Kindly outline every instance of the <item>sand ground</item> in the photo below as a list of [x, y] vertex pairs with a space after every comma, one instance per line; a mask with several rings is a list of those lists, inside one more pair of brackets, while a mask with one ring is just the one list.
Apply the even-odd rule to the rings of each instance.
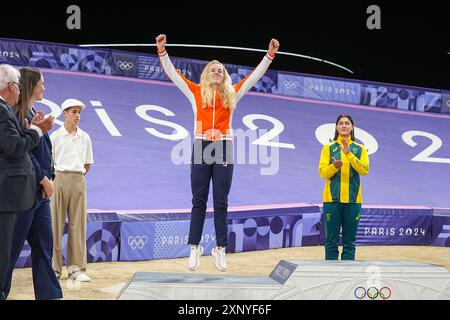
[[[132, 277], [135, 272], [187, 272], [187, 257], [179, 259], [155, 260], [131, 262], [112, 262], [92, 263], [88, 264], [87, 272], [92, 279], [90, 283], [80, 283], [68, 279], [65, 269], [60, 280], [65, 300], [112, 300], [117, 298], [120, 291]], [[324, 255], [324, 249], [322, 245], [312, 247], [299, 247], [247, 252], [241, 253], [227, 254], [228, 269], [226, 273], [219, 272], [215, 267], [211, 256], [201, 256], [201, 267], [195, 272], [199, 274], [242, 275], [251, 275], [268, 276], [278, 261], [291, 259], [300, 260], [322, 260]], [[442, 265], [450, 269], [450, 248], [442, 247], [414, 246], [359, 246], [357, 250], [357, 260], [407, 260]], [[27, 300], [34, 299], [31, 268], [19, 268], [14, 271], [13, 278], [13, 284], [8, 300]]]

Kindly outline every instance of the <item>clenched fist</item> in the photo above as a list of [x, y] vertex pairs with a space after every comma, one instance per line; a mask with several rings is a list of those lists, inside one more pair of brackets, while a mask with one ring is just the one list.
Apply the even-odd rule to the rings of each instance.
[[272, 57], [276, 54], [278, 50], [280, 45], [278, 40], [274, 38], [272, 38], [269, 44], [269, 53]]
[[155, 38], [156, 42], [156, 44], [157, 48], [160, 53], [165, 51], [165, 46], [167, 41], [166, 39], [166, 35], [164, 34], [160, 34]]

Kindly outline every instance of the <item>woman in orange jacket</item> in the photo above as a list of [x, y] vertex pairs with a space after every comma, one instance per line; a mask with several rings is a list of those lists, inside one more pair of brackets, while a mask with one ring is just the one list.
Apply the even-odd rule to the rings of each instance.
[[194, 133], [194, 142], [191, 162], [191, 187], [193, 195], [190, 228], [188, 243], [191, 247], [190, 255], [188, 264], [191, 271], [197, 270], [200, 264], [199, 258], [203, 252], [203, 248], [199, 245], [203, 229], [210, 183], [211, 179], [213, 184], [214, 220], [217, 246], [211, 251], [217, 269], [224, 272], [227, 268], [225, 252], [228, 243], [227, 226], [227, 218], [228, 196], [231, 185], [233, 169], [232, 160], [233, 156], [232, 145], [233, 134], [231, 125], [233, 113], [237, 103], [264, 75], [279, 48], [279, 42], [275, 39], [271, 39], [267, 53], [254, 71], [234, 86], [231, 82], [231, 78], [224, 66], [217, 60], [210, 61], [202, 71], [200, 85], [190, 81], [174, 68], [165, 49], [166, 41], [166, 35], [162, 34], [156, 37], [156, 44], [163, 69], [168, 77], [182, 92], [188, 99], [191, 104], [195, 118]]

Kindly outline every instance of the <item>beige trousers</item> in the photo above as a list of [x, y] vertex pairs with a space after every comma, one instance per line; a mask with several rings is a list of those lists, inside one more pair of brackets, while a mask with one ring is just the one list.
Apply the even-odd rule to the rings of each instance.
[[62, 272], [62, 267], [63, 263], [62, 258], [62, 239], [64, 234], [64, 230], [67, 214], [68, 216], [67, 262], [67, 269], [70, 277], [71, 273], [78, 271], [85, 271], [87, 263], [86, 238], [86, 209], [87, 205], [86, 190], [86, 184], [84, 174], [73, 172], [56, 172], [54, 183], [55, 192], [51, 202], [52, 221], [53, 231], [53, 267], [56, 273], [60, 276]]

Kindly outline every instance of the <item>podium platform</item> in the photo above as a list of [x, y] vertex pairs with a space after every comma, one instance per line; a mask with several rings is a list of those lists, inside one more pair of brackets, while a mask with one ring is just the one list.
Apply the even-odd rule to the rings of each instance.
[[280, 260], [268, 277], [260, 276], [214, 275], [190, 273], [137, 272], [121, 291], [118, 300], [298, 300], [450, 300], [450, 274], [446, 268], [442, 266], [409, 261], [326, 261]]
[[263, 300], [270, 296], [274, 295], [282, 289], [283, 285], [269, 277], [259, 276], [228, 276], [188, 273], [169, 273], [147, 272], [137, 272], [119, 295], [118, 300], [220, 300], [242, 300], [246, 299]]

